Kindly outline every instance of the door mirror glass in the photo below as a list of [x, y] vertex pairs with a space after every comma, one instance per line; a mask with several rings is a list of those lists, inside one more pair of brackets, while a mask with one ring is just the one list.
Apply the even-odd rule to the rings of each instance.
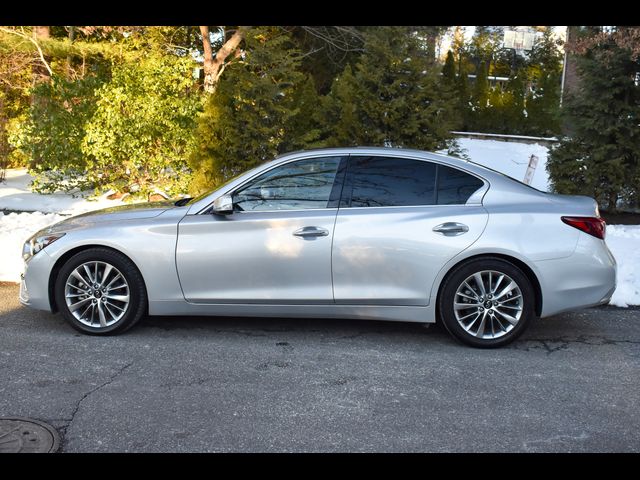
[[213, 204], [213, 213], [221, 215], [227, 215], [233, 213], [233, 201], [231, 195], [223, 195], [215, 200]]

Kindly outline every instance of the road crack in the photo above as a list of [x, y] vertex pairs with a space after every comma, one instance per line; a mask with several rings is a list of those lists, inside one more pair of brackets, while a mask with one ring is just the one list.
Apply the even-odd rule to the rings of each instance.
[[74, 409], [69, 419], [63, 419], [67, 424], [61, 428], [62, 432], [62, 440], [61, 451], [64, 451], [67, 443], [67, 433], [73, 422], [82, 404], [87, 398], [103, 388], [111, 384], [130, 367], [132, 366], [134, 362], [130, 362], [122, 367], [108, 378], [106, 381], [90, 390], [86, 393], [77, 401]]
[[640, 341], [620, 339], [612, 339], [602, 336], [596, 336], [582, 335], [574, 338], [562, 337], [543, 339], [524, 339], [512, 345], [510, 348], [528, 352], [543, 349], [547, 355], [563, 350], [567, 349], [573, 344], [578, 344], [592, 346], [601, 346], [612, 345], [616, 346], [623, 345], [640, 345]]

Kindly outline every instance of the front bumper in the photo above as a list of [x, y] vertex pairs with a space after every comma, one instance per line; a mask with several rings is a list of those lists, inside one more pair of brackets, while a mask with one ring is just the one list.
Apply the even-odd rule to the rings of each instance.
[[51, 271], [54, 265], [53, 259], [47, 254], [46, 249], [44, 249], [32, 257], [29, 261], [24, 263], [24, 270], [21, 276], [19, 300], [23, 305], [32, 308], [51, 312], [52, 310], [49, 295], [49, 280]]

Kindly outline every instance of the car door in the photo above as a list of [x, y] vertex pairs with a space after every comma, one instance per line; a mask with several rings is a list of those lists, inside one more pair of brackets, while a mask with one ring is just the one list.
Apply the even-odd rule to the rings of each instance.
[[333, 303], [331, 268], [331, 246], [336, 215], [347, 159], [336, 155], [291, 161], [274, 167], [254, 177], [233, 191], [234, 213], [227, 215], [208, 214], [188, 215], [180, 222], [176, 254], [177, 269], [185, 298], [190, 302], [203, 303], [262, 303], [266, 304]]
[[349, 159], [348, 172], [334, 232], [332, 261], [334, 297], [337, 304], [428, 305], [431, 287], [437, 274], [446, 262], [476, 241], [486, 226], [488, 214], [480, 204], [466, 204], [473, 193], [486, 186], [485, 182], [474, 175], [440, 164], [419, 159], [353, 155]]

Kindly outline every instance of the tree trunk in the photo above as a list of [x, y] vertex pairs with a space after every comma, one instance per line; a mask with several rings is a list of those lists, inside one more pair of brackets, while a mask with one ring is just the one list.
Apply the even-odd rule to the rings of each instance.
[[[38, 84], [50, 81], [51, 76], [49, 71], [44, 64], [36, 63], [33, 67], [33, 87], [35, 88]], [[38, 41], [50, 39], [50, 26], [33, 26], [33, 41], [39, 50]], [[32, 92], [30, 101], [32, 109], [41, 105], [43, 101], [36, 92]], [[31, 158], [29, 162], [31, 168], [35, 167], [41, 162], [41, 158]], [[43, 63], [45, 60], [44, 55], [39, 49]]]
[[48, 26], [34, 26], [33, 29], [34, 38], [37, 40], [45, 39], [45, 40], [50, 38], [50, 27]]
[[607, 210], [609, 213], [613, 213], [617, 212], [617, 204], [618, 196], [617, 192], [613, 191], [610, 191], [608, 197], [608, 205]]
[[209, 36], [209, 26], [199, 26], [202, 36], [204, 55], [204, 91], [209, 94], [214, 92], [218, 81], [225, 67], [225, 61], [230, 55], [236, 51], [244, 37], [245, 33], [251, 27], [245, 26], [240, 26], [229, 39], [225, 41], [223, 45], [214, 56]]
[[[72, 56], [70, 52], [67, 56], [66, 63], [66, 75], [67, 79], [70, 79], [71, 68], [72, 60]], [[72, 44], [74, 40], [75, 34], [75, 26], [69, 26], [69, 31], [68, 35], [69, 43]]]

